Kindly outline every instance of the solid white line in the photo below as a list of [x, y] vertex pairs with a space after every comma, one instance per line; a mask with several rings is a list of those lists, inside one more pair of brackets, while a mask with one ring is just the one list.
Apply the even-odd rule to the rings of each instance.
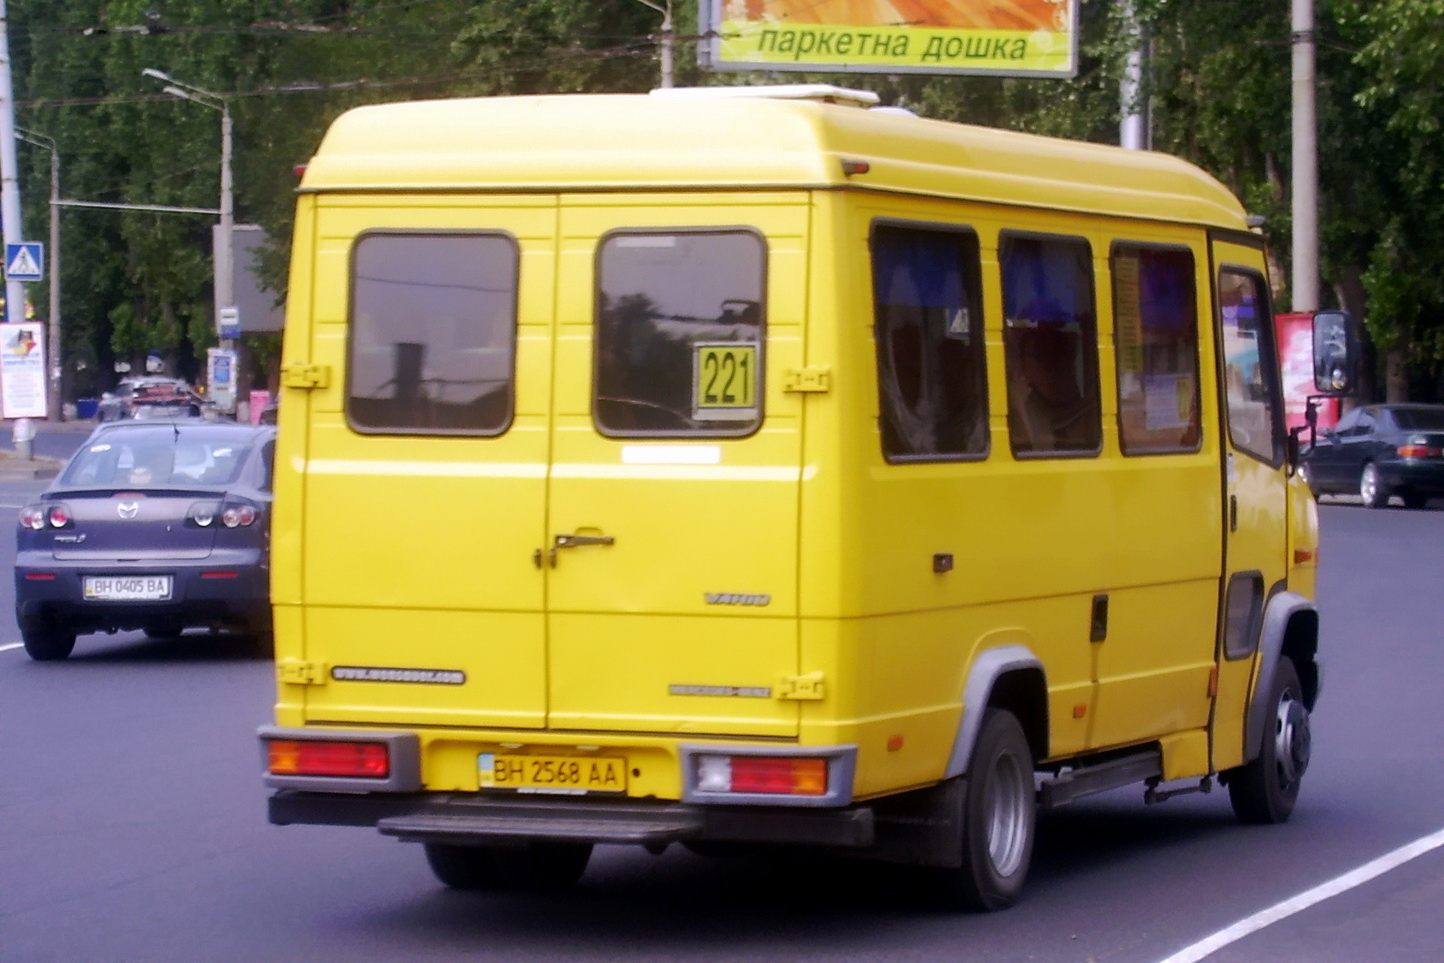
[[24, 643], [20, 643], [13, 643], [4, 645], [0, 645], [0, 652], [8, 651], [14, 649], [18, 649], [22, 647]]
[[1444, 830], [1440, 830], [1395, 850], [1338, 877], [1244, 919], [1168, 957], [1159, 963], [1196, 963], [1216, 951], [1266, 927], [1328, 899], [1359, 886], [1416, 858], [1444, 845]]

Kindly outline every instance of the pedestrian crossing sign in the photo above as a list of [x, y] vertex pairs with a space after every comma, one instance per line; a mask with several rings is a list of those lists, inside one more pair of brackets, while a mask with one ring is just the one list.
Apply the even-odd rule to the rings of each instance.
[[22, 242], [6, 244], [5, 268], [5, 279], [12, 281], [38, 281], [43, 279], [43, 262], [44, 258], [43, 245], [38, 242]]

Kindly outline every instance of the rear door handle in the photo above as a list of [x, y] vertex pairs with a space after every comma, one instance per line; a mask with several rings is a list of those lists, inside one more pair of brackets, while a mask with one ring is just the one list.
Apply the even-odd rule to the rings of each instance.
[[615, 543], [615, 537], [608, 535], [590, 535], [574, 533], [572, 534], [558, 534], [554, 536], [554, 548], [568, 548], [586, 545], [610, 545]]
[[542, 568], [545, 560], [546, 565], [554, 568], [557, 563], [557, 550], [563, 548], [570, 548], [591, 545], [611, 545], [615, 543], [615, 537], [608, 535], [594, 535], [575, 533], [555, 534], [551, 548], [544, 553], [542, 549], [535, 550], [533, 554], [533, 562], [538, 568]]

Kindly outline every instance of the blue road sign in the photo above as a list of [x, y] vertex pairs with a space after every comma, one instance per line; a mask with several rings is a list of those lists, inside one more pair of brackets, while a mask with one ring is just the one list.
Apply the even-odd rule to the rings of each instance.
[[43, 267], [44, 257], [43, 244], [39, 242], [6, 243], [5, 274], [7, 280], [27, 282], [42, 280], [44, 274]]

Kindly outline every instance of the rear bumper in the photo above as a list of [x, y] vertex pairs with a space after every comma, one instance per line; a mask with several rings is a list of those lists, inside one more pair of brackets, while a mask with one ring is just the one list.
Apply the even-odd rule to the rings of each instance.
[[1444, 497], [1444, 461], [1437, 459], [1426, 460], [1381, 463], [1379, 467], [1386, 483], [1391, 490], [1409, 489], [1418, 493]]
[[[58, 561], [25, 551], [17, 557], [15, 568], [16, 619], [23, 631], [29, 623], [61, 624], [78, 632], [136, 629], [158, 621], [186, 625], [240, 625], [260, 629], [269, 624], [269, 571], [258, 550], [215, 553], [208, 560], [135, 563]], [[169, 575], [173, 577], [171, 598], [163, 601], [90, 601], [83, 598], [83, 578], [88, 575]]]
[[535, 840], [653, 845], [677, 842], [713, 842], [798, 845], [855, 849], [870, 847], [875, 843], [874, 813], [869, 806], [853, 806], [840, 809], [759, 809], [755, 807], [719, 807], [641, 800], [587, 800], [498, 797], [467, 793], [432, 793], [347, 795], [282, 789], [269, 797], [269, 822], [279, 825], [301, 824], [376, 827], [381, 833], [408, 841], [459, 844], [500, 844]]

